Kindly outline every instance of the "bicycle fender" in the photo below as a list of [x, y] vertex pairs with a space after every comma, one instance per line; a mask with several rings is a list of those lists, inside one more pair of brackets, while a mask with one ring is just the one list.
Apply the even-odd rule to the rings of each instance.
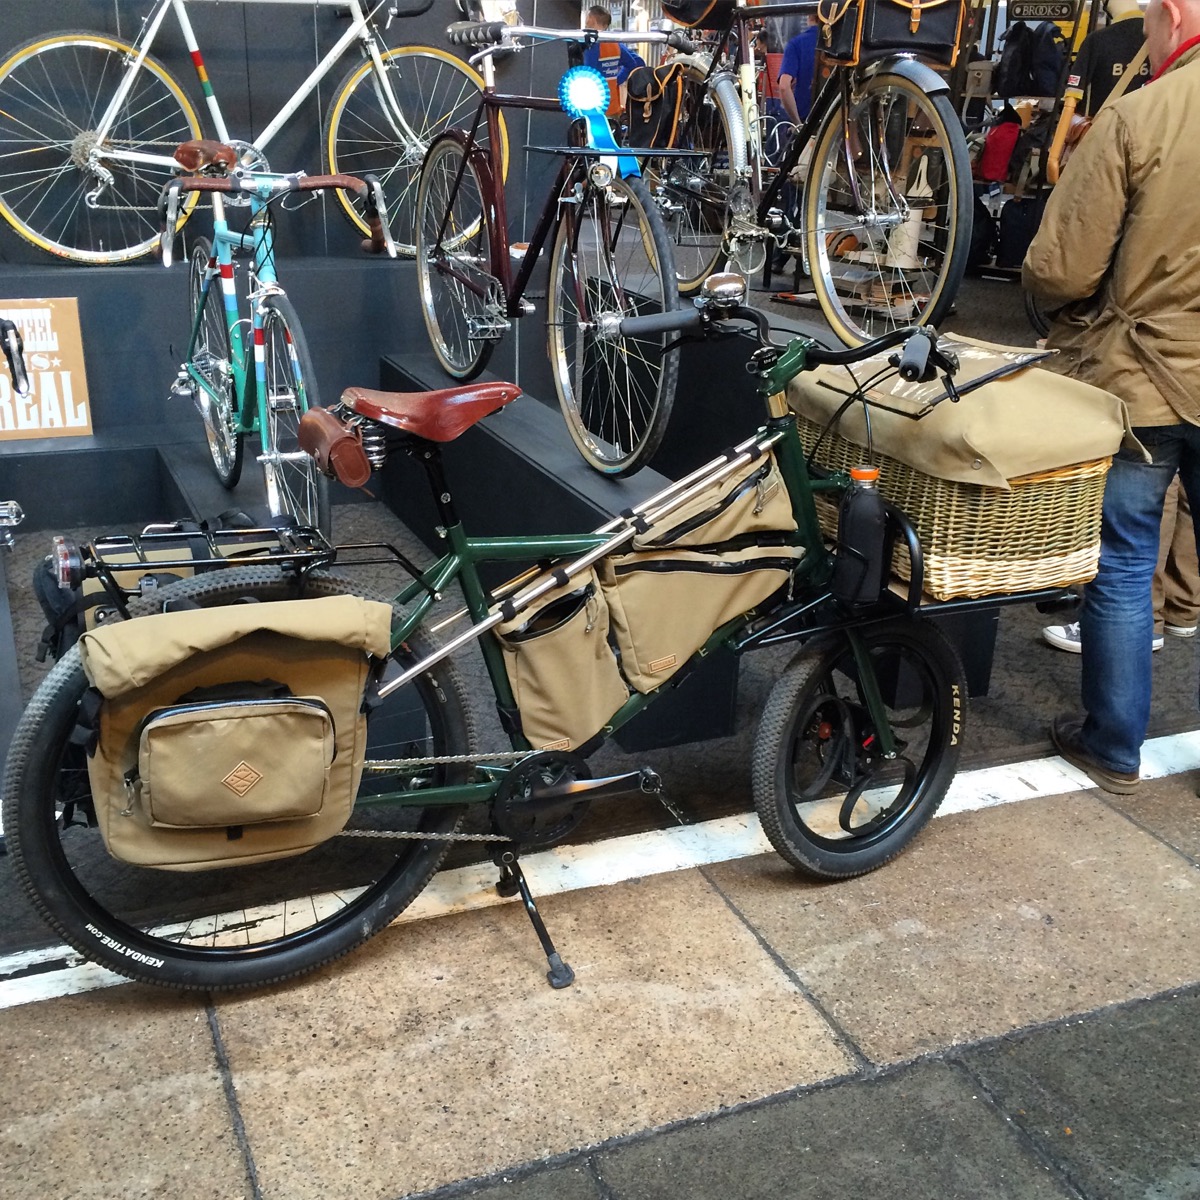
[[877, 75], [886, 74], [898, 75], [912, 83], [930, 96], [951, 91], [948, 81], [927, 65], [911, 57], [903, 55], [891, 55], [872, 62], [861, 73], [859, 78], [864, 81]]
[[728, 124], [731, 143], [729, 152], [733, 159], [730, 164], [731, 172], [741, 177], [748, 168], [747, 148], [749, 136], [737, 80], [730, 72], [720, 72], [709, 81], [709, 88], [717, 105], [723, 110]]

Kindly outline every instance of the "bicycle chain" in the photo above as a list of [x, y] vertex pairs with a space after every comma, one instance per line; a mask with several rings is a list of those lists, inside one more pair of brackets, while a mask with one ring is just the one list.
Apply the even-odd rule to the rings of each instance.
[[372, 771], [378, 773], [393, 773], [401, 770], [433, 765], [448, 765], [491, 762], [517, 762], [530, 756], [531, 751], [510, 751], [493, 753], [450, 756], [433, 756], [414, 759], [372, 760], [364, 764], [364, 771]]
[[512, 840], [505, 836], [496, 834], [444, 833], [413, 831], [393, 831], [347, 830], [343, 829], [337, 836], [359, 838], [374, 838], [429, 841], [500, 842], [508, 843]]
[[[486, 762], [516, 762], [528, 756], [529, 751], [519, 752], [501, 752], [488, 754], [432, 757], [416, 759], [375, 760], [364, 765], [364, 770], [382, 774], [396, 772], [404, 769], [435, 765], [449, 765]], [[342, 830], [338, 836], [345, 837], [461, 842], [511, 842], [510, 838], [498, 834], [446, 833], [406, 831]]]

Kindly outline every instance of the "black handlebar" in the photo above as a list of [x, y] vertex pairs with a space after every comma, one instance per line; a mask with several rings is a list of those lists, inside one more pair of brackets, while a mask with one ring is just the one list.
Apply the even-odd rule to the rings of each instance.
[[17, 326], [7, 319], [0, 319], [0, 340], [17, 395], [26, 396], [29, 391], [29, 383], [23, 356], [23, 342]]
[[504, 22], [496, 21], [494, 22], [456, 22], [449, 25], [446, 31], [448, 39], [452, 44], [464, 46], [481, 46], [496, 45], [502, 43], [504, 31], [507, 27]]
[[898, 370], [901, 378], [909, 382], [921, 381], [925, 373], [932, 347], [932, 339], [928, 330], [923, 329], [907, 340], [900, 358]]
[[[813, 344], [806, 350], [806, 362], [815, 365], [851, 366], [901, 344], [906, 347], [899, 361], [901, 377], [911, 382], [924, 377], [931, 353], [939, 365], [952, 372], [958, 366], [951, 356], [945, 356], [935, 348], [936, 332], [927, 327], [907, 326], [893, 330], [857, 347], [829, 349]], [[758, 326], [760, 343], [769, 347], [769, 326], [766, 314], [756, 309], [743, 306], [722, 310], [714, 306], [707, 311], [688, 306], [678, 310], [624, 318], [616, 329], [622, 337], [646, 336], [670, 332], [688, 333], [728, 320], [744, 320], [753, 322]]]
[[621, 320], [619, 328], [621, 336], [630, 337], [676, 331], [681, 332], [699, 329], [703, 322], [702, 314], [695, 307], [686, 307], [682, 309], [625, 318]]
[[681, 30], [672, 30], [668, 35], [666, 42], [667, 46], [683, 54], [692, 54], [695, 50], [695, 45], [685, 33]]

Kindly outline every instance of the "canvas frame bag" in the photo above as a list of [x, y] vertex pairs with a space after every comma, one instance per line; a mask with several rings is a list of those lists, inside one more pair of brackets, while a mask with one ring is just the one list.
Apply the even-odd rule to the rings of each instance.
[[79, 645], [84, 669], [98, 699], [88, 770], [97, 823], [110, 855], [136, 865], [187, 871], [266, 861], [302, 853], [338, 833], [350, 817], [365, 758], [366, 728], [362, 699], [372, 660], [390, 652], [391, 606], [348, 595], [171, 612], [106, 625], [84, 634]]
[[623, 676], [637, 692], [650, 692], [671, 678], [721, 625], [750, 611], [786, 585], [804, 551], [796, 542], [797, 526], [788, 493], [773, 455], [767, 455], [725, 480], [713, 484], [664, 519], [633, 538], [631, 552], [606, 557], [600, 564], [600, 578], [608, 603]]
[[557, 587], [529, 607], [495, 627], [507, 673], [520, 716], [522, 732], [534, 749], [575, 750], [594, 737], [630, 695], [609, 642], [610, 612], [594, 568]]
[[819, 0], [816, 14], [820, 31], [818, 46], [825, 55], [849, 66], [890, 53], [908, 53], [949, 66], [954, 65], [967, 9], [966, 0]]

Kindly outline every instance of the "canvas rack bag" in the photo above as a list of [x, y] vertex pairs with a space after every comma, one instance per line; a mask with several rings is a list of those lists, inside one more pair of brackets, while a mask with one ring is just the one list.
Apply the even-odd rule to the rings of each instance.
[[607, 601], [594, 570], [589, 570], [548, 592], [544, 597], [496, 627], [509, 679], [519, 711], [523, 734], [535, 749], [577, 749], [596, 734], [629, 697], [609, 641], [610, 619]]
[[685, 26], [695, 28], [722, 28], [730, 22], [734, 5], [728, 0], [662, 0], [662, 14]]
[[[825, 366], [799, 375], [789, 384], [788, 395], [805, 449], [824, 469], [846, 471], [861, 461], [879, 466], [881, 494], [907, 514], [921, 539], [925, 592], [940, 600], [1080, 584], [1096, 574], [1105, 473], [1127, 430], [1124, 404], [1110, 393], [1043, 368], [1052, 353], [999, 345], [957, 336], [939, 338], [939, 344], [957, 354], [961, 366], [954, 378], [961, 401], [949, 401], [941, 378], [907, 383], [894, 373], [870, 388], [870, 440], [861, 402], [849, 405], [835, 424], [830, 423], [857, 387], [846, 369]], [[837, 527], [836, 504], [824, 493], [815, 498], [824, 531], [832, 539]], [[887, 371], [889, 351], [854, 366], [859, 379]], [[902, 580], [911, 577], [905, 544], [897, 541], [892, 568]]]
[[626, 81], [627, 97], [627, 144], [632, 147], [673, 148], [676, 142], [684, 89], [685, 69], [682, 63], [669, 63], [655, 68], [640, 66], [631, 71]]
[[709, 486], [673, 512], [634, 537], [630, 552], [607, 557], [600, 563], [600, 577], [609, 608], [623, 676], [637, 692], [647, 693], [670, 679], [721, 625], [752, 610], [786, 584], [804, 550], [795, 544], [797, 527], [788, 493], [773, 456], [768, 454], [725, 479]]
[[85, 633], [79, 641], [83, 665], [93, 689], [84, 707], [90, 740], [88, 770], [97, 823], [109, 853], [125, 862], [164, 869], [194, 870], [272, 860], [304, 852], [340, 832], [350, 816], [362, 771], [366, 740], [363, 694], [372, 656], [385, 657], [390, 649], [391, 606], [348, 595], [170, 612], [109, 624]]
[[909, 53], [940, 64], [954, 65], [967, 8], [966, 0], [818, 0], [817, 15], [820, 32], [818, 46], [828, 57], [852, 65], [891, 53]]

